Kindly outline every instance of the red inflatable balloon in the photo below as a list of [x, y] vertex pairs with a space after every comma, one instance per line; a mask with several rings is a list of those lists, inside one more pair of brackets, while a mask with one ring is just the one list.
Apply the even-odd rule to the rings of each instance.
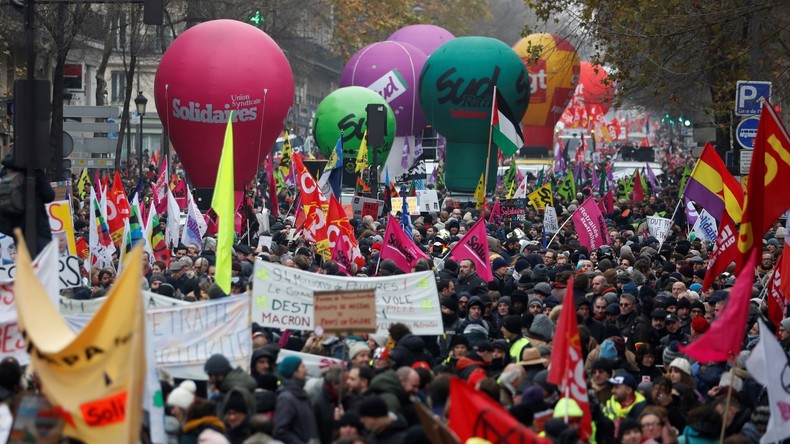
[[294, 92], [293, 74], [285, 55], [273, 39], [259, 29], [241, 22], [229, 20], [216, 20], [194, 26], [178, 37], [163, 55], [156, 74], [155, 85], [155, 100], [160, 119], [193, 185], [198, 188], [210, 188], [214, 187], [228, 116], [233, 111], [235, 186], [238, 191], [254, 176], [282, 129], [288, 111], [293, 102]]
[[589, 108], [590, 105], [599, 105], [603, 114], [606, 114], [613, 104], [614, 92], [612, 85], [603, 83], [608, 79], [608, 74], [603, 67], [597, 65], [593, 65], [589, 62], [583, 60], [580, 65], [580, 87], [581, 98], [584, 104]]

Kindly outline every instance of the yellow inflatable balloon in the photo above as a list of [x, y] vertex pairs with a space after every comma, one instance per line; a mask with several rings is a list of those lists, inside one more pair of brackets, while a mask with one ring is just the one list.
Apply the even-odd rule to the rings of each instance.
[[[570, 101], [578, 83], [580, 71], [580, 59], [573, 45], [563, 38], [552, 34], [539, 33], [530, 35], [518, 41], [513, 47], [529, 71], [531, 82], [530, 102], [527, 111], [522, 120], [526, 147], [540, 147], [552, 150], [555, 125]], [[528, 50], [537, 46], [541, 48], [539, 58], [534, 60]]]

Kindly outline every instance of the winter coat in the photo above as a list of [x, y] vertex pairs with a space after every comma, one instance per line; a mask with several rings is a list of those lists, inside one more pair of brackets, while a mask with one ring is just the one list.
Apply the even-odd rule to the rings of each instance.
[[622, 337], [627, 338], [626, 343], [630, 351], [634, 351], [634, 344], [641, 342], [645, 342], [648, 343], [650, 339], [650, 332], [652, 327], [645, 318], [640, 315], [636, 310], [628, 315], [619, 315], [616, 320], [616, 325]]
[[239, 387], [244, 389], [250, 393], [253, 393], [257, 387], [257, 383], [255, 379], [241, 368], [238, 367], [227, 374], [221, 383], [219, 388], [222, 393], [225, 394], [235, 387]]
[[478, 295], [487, 294], [488, 288], [486, 281], [481, 278], [475, 271], [465, 277], [459, 277], [455, 288], [456, 294], [460, 294], [461, 292], [466, 291], [473, 295]]
[[398, 340], [394, 348], [390, 351], [389, 356], [394, 362], [394, 367], [399, 368], [403, 366], [410, 366], [416, 362], [424, 360], [428, 362], [429, 358], [425, 350], [425, 344], [421, 337], [410, 334], [407, 334]]
[[319, 434], [313, 409], [308, 396], [303, 387], [305, 382], [295, 379], [285, 379], [277, 391], [277, 399], [274, 417], [274, 438], [282, 441], [287, 444], [299, 444], [306, 443], [312, 439], [319, 440]]
[[394, 370], [388, 370], [374, 377], [370, 384], [369, 388], [370, 392], [378, 394], [383, 401], [387, 404], [389, 412], [403, 414], [404, 406], [410, 402], [408, 393], [403, 388], [398, 376]]

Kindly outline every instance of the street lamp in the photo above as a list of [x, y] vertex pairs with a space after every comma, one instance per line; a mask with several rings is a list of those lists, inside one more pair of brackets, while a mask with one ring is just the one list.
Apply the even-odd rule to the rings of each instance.
[[134, 101], [136, 106], [139, 117], [138, 132], [138, 157], [139, 179], [142, 180], [143, 176], [143, 157], [142, 153], [143, 147], [142, 135], [143, 123], [143, 118], [145, 114], [147, 102], [148, 102], [147, 98], [143, 95], [142, 90], [139, 90], [137, 96]]

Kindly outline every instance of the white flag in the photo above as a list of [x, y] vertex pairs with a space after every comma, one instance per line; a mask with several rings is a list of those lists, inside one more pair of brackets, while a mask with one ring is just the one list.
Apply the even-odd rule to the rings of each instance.
[[703, 209], [699, 214], [697, 219], [692, 229], [693, 232], [697, 239], [713, 242], [717, 239], [718, 228], [716, 219], [709, 213]]
[[780, 344], [763, 321], [760, 319], [760, 341], [753, 350], [746, 363], [747, 368], [751, 376], [759, 383], [767, 388], [770, 407], [770, 417], [765, 433], [761, 439], [761, 444], [780, 442], [790, 437], [790, 388], [786, 382], [790, 364]]
[[166, 239], [167, 243], [172, 245], [175, 249], [179, 245], [180, 237], [180, 218], [181, 212], [177, 202], [168, 186], [167, 193], [167, 226]]
[[200, 222], [202, 219], [204, 227], [206, 224], [196, 205], [191, 199], [191, 193], [188, 192], [188, 210], [186, 222], [181, 234], [181, 243], [187, 246], [194, 243], [201, 251], [202, 243], [202, 236], [205, 232], [205, 229], [201, 231]]
[[526, 198], [527, 196], [527, 180], [528, 182], [527, 176], [525, 176], [521, 183], [515, 191], [512, 199]]

